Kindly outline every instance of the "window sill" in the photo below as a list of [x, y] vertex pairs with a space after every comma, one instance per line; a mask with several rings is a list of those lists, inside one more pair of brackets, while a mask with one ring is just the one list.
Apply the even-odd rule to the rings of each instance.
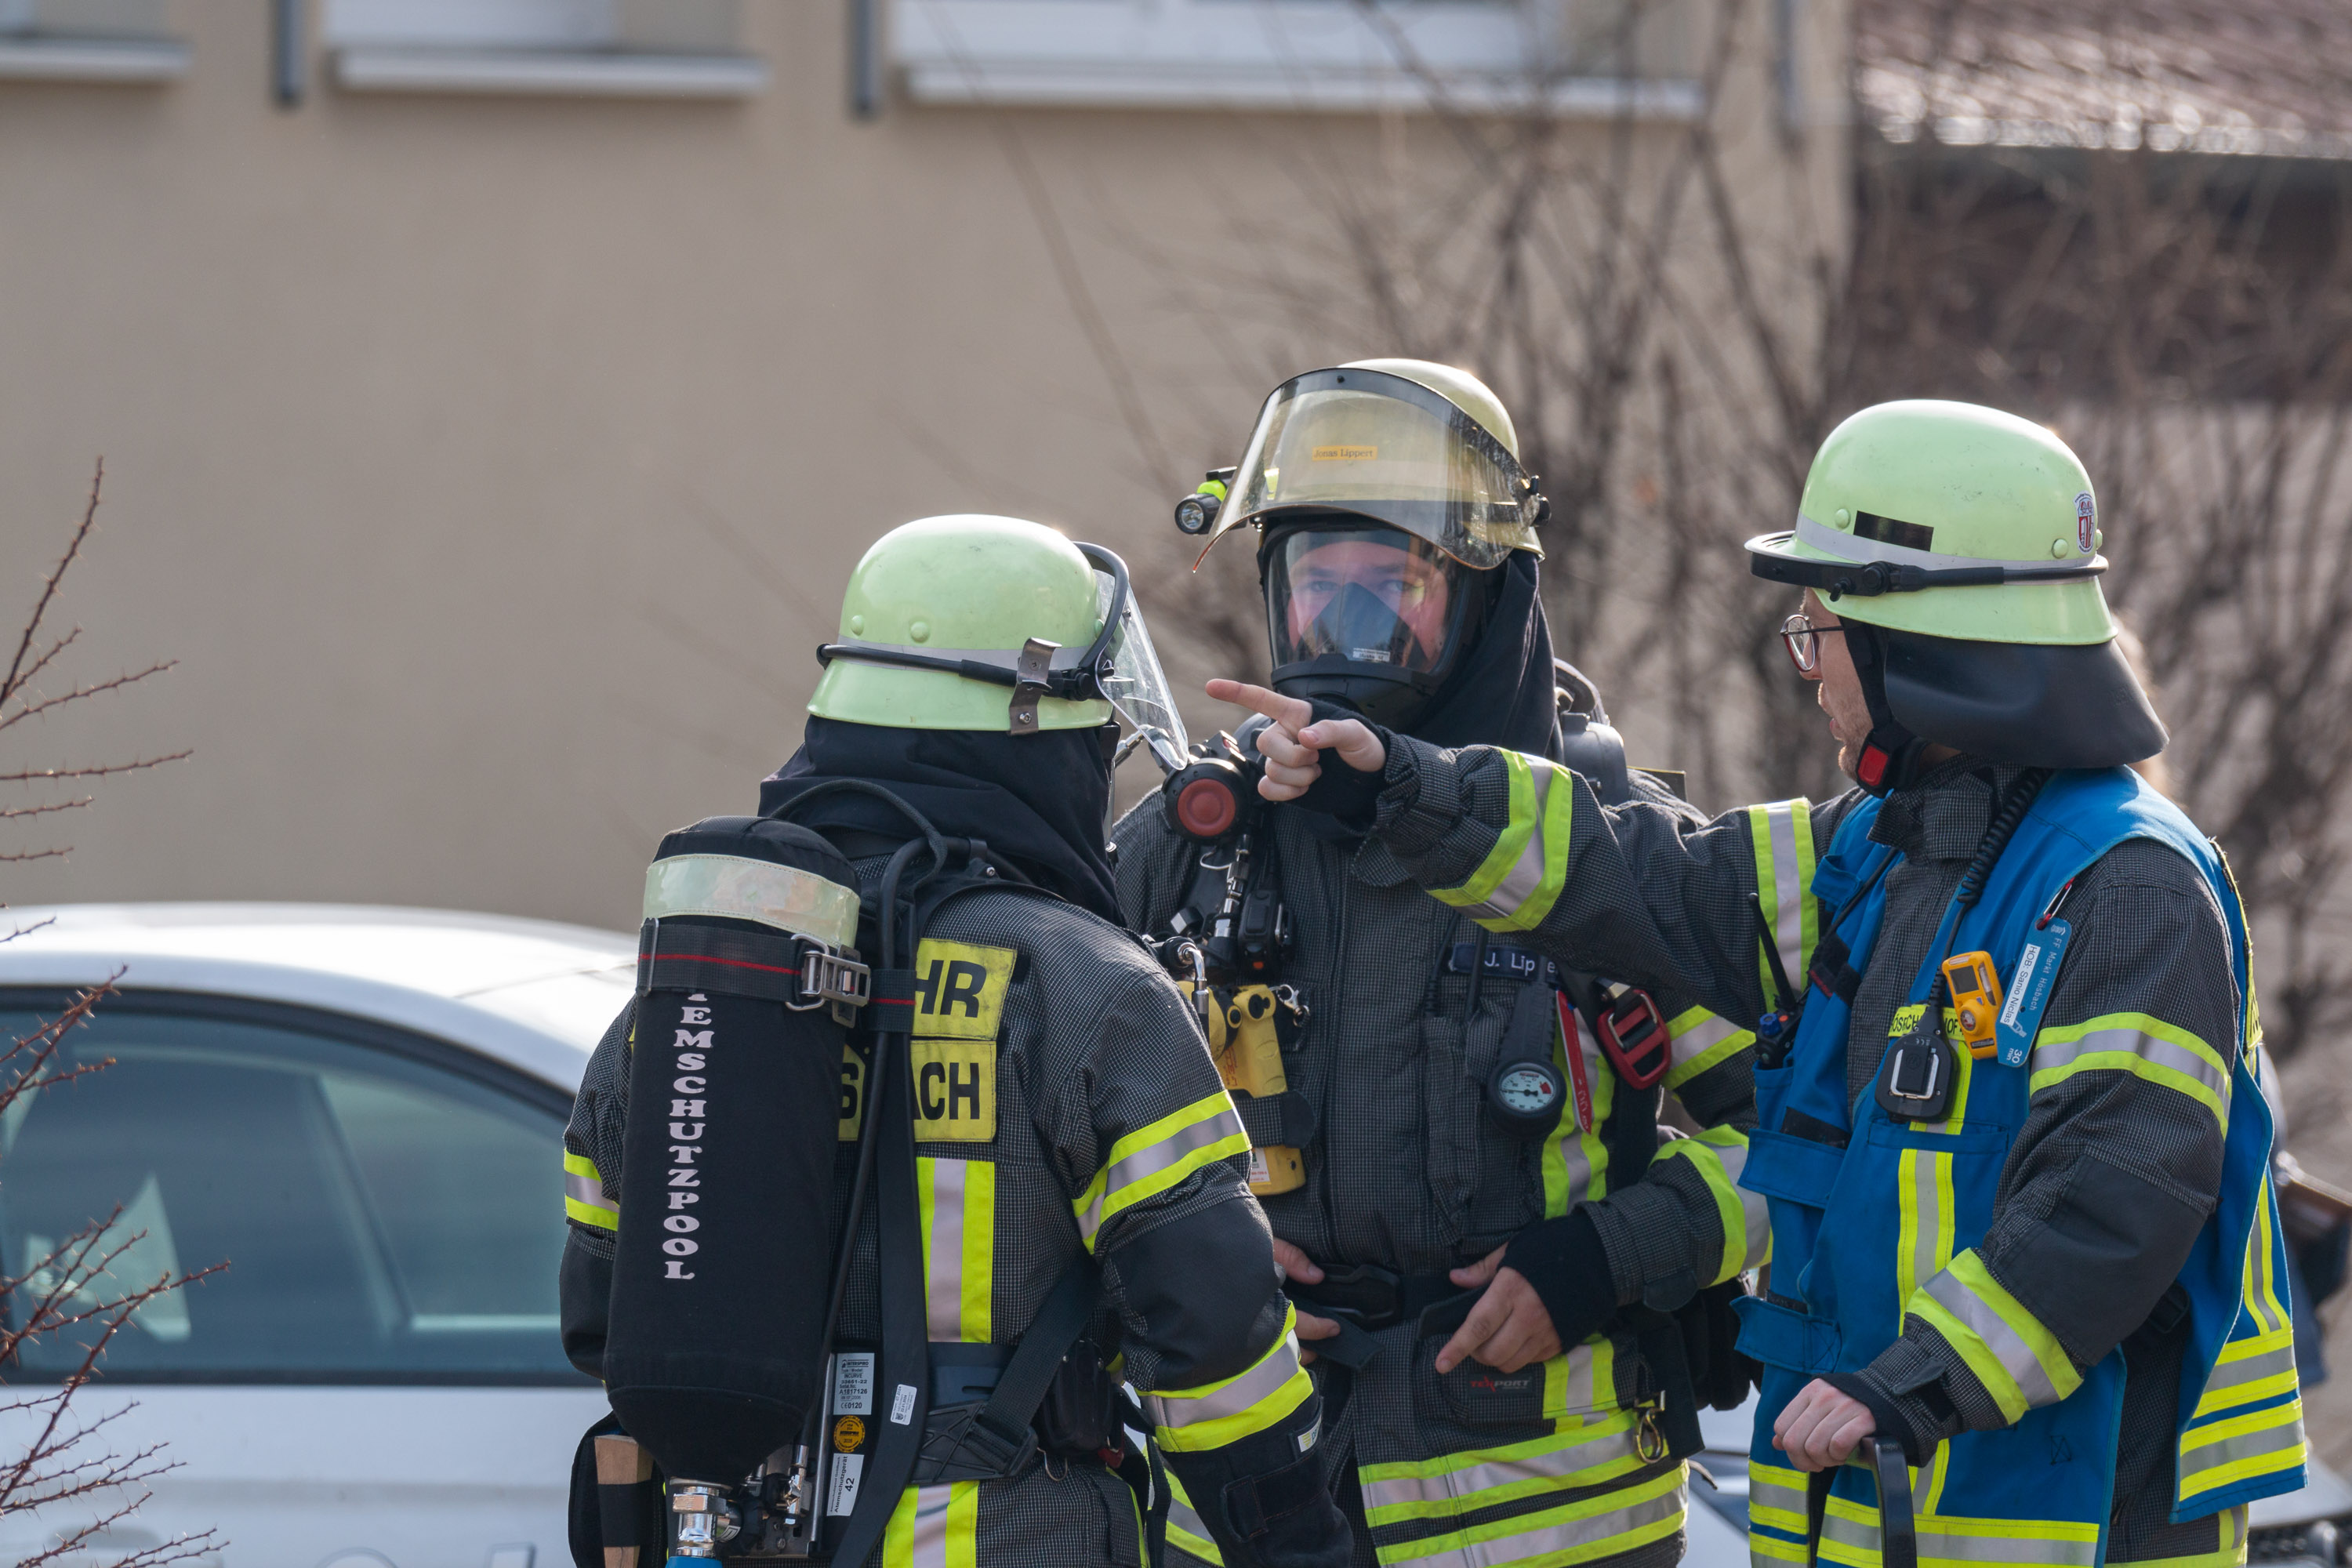
[[752, 56], [576, 51], [465, 50], [355, 45], [334, 51], [334, 69], [337, 85], [352, 91], [457, 93], [682, 99], [731, 99], [753, 96], [766, 89], [771, 76], [765, 60]]
[[18, 36], [0, 37], [0, 80], [139, 85], [172, 81], [184, 75], [191, 60], [187, 44], [172, 38], [135, 39]]
[[1426, 79], [1392, 68], [1198, 66], [993, 60], [985, 64], [908, 61], [904, 65], [906, 90], [912, 101], [928, 104], [1148, 109], [1238, 109], [1328, 112], [1404, 111], [1524, 112], [1538, 108], [1561, 118], [1688, 121], [1697, 118], [1704, 105], [1699, 83], [1680, 79], [1628, 82], [1617, 78], [1567, 78], [1538, 85], [1521, 74], [1446, 72], [1434, 92]]

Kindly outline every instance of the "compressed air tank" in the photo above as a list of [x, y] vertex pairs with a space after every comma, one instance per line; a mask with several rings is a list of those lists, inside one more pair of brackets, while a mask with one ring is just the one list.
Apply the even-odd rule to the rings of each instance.
[[614, 1413], [671, 1478], [733, 1485], [796, 1436], [819, 1392], [844, 1027], [829, 1004], [803, 993], [803, 971], [854, 942], [859, 908], [849, 863], [821, 837], [797, 825], [751, 817], [713, 817], [666, 837], [647, 873], [604, 1380]]

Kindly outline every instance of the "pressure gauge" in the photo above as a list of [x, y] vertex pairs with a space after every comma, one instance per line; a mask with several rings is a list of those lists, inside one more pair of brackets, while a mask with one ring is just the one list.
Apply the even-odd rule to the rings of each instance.
[[1490, 1079], [1486, 1089], [1486, 1108], [1489, 1118], [1506, 1136], [1526, 1141], [1542, 1140], [1558, 1126], [1567, 1096], [1564, 1078], [1553, 1063], [1537, 1058], [1500, 1063]]

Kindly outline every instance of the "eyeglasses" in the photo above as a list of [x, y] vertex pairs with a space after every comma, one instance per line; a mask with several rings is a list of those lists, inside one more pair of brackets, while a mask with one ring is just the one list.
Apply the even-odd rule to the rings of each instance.
[[1843, 625], [1817, 628], [1804, 614], [1795, 614], [1784, 620], [1778, 631], [1799, 674], [1809, 679], [1818, 675], [1820, 661], [1820, 647], [1817, 639], [1821, 636], [1843, 633], [1846, 629]]

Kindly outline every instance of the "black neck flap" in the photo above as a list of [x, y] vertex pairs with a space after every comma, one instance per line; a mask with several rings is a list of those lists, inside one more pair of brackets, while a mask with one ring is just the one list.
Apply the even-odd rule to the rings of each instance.
[[[1114, 726], [1013, 735], [995, 731], [926, 731], [861, 724], [811, 715], [801, 749], [761, 785], [760, 814], [766, 816], [827, 779], [860, 778], [886, 784], [950, 837], [982, 839], [1040, 886], [1116, 924], [1121, 920], [1103, 828], [1110, 795], [1109, 744], [1117, 739]], [[877, 801], [837, 794], [793, 818], [815, 828], [850, 828], [901, 839], [909, 836], [904, 818]]]
[[1881, 797], [1916, 783], [1924, 773], [1924, 757], [1927, 743], [1895, 719], [1885, 691], [1886, 644], [1878, 626], [1849, 618], [1843, 621], [1849, 652], [1868, 705], [1873, 728], [1856, 755], [1855, 780], [1867, 793]]

